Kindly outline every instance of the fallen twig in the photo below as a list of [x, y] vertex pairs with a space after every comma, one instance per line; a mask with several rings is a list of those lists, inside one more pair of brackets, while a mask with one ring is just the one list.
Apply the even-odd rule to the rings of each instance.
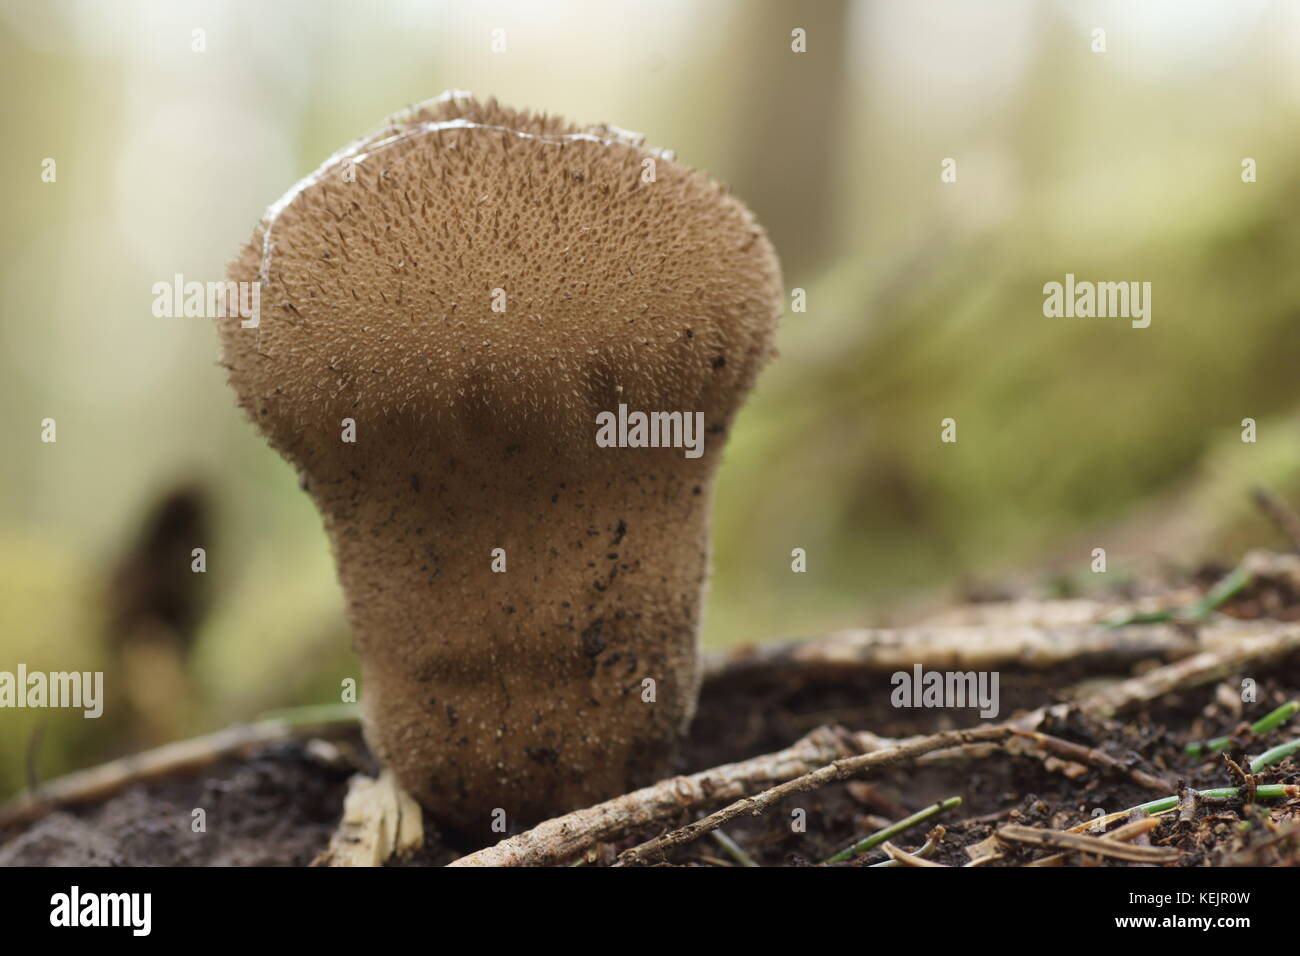
[[1008, 723], [984, 727], [949, 731], [923, 737], [910, 743], [864, 754], [841, 758], [810, 772], [753, 796], [747, 796], [708, 816], [623, 852], [614, 865], [623, 866], [641, 862], [676, 846], [691, 842], [742, 814], [760, 814], [784, 798], [853, 777], [864, 772], [897, 765], [932, 751], [972, 743], [1005, 739], [1015, 731]]
[[[938, 847], [945, 833], [945, 827], [936, 825], [927, 835], [926, 843], [912, 854], [916, 858], [928, 859]], [[896, 867], [900, 865], [898, 861], [892, 858], [878, 863], [871, 864], [866, 868], [879, 868]]]
[[[1100, 839], [1118, 842], [1126, 842], [1143, 836], [1161, 825], [1162, 821], [1156, 817], [1143, 817], [1122, 826], [1111, 832], [1100, 835]], [[1032, 861], [1025, 866], [1032, 867], [1048, 867], [1061, 865], [1067, 857], [1068, 853], [1059, 853]], [[1077, 828], [1072, 828], [1064, 832], [1073, 833], [1080, 832]]]
[[1034, 730], [1016, 730], [1018, 735], [1032, 740], [1050, 752], [1061, 758], [1102, 768], [1126, 777], [1138, 785], [1159, 792], [1166, 792], [1173, 786], [1160, 776], [1145, 771], [1140, 768], [1127, 766], [1121, 761], [1099, 750], [1068, 741]]
[[391, 770], [384, 770], [377, 779], [358, 774], [350, 780], [341, 823], [331, 838], [329, 846], [312, 862], [311, 866], [344, 867], [379, 867], [390, 859], [407, 856], [424, 844], [422, 813], [416, 801], [399, 786]]
[[1009, 824], [997, 829], [998, 840], [1070, 851], [1078, 851], [1132, 862], [1151, 863], [1165, 863], [1177, 861], [1181, 851], [1172, 848], [1142, 847], [1082, 834]]
[[1199, 686], [1237, 673], [1246, 665], [1279, 659], [1300, 650], [1300, 624], [1281, 625], [1273, 624], [1241, 631], [1255, 630], [1255, 636], [1240, 636], [1215, 648], [1180, 661], [1162, 666], [1092, 694], [1079, 702], [1079, 707], [1095, 717], [1110, 717], [1134, 706], [1151, 701], [1175, 690]]
[[498, 866], [555, 865], [576, 857], [592, 845], [632, 831], [675, 818], [685, 810], [708, 801], [729, 800], [802, 775], [852, 751], [844, 735], [825, 727], [812, 731], [789, 748], [738, 763], [720, 766], [689, 776], [671, 778], [614, 799], [543, 822], [532, 829], [456, 860], [450, 866]]
[[924, 859], [918, 855], [907, 853], [886, 840], [881, 848], [896, 862], [902, 865], [917, 867], [944, 867], [945, 865]]
[[1001, 668], [1045, 670], [1068, 662], [1097, 669], [1107, 668], [1126, 669], [1137, 661], [1154, 658], [1172, 660], [1197, 651], [1196, 640], [1176, 627], [1162, 626], [1116, 630], [1101, 626], [925, 626], [891, 629], [864, 629], [833, 632], [813, 639], [767, 643], [705, 658], [704, 675], [705, 682], [775, 676], [788, 680], [793, 673], [802, 679], [840, 677], [849, 673], [888, 673], [912, 669], [918, 662], [923, 668], [943, 670], [995, 670]]
[[[924, 749], [933, 738], [924, 736], [899, 739], [881, 738], [867, 731], [851, 734], [821, 726], [789, 748], [739, 763], [717, 767], [688, 777], [670, 778], [638, 791], [548, 820], [529, 830], [454, 861], [450, 866], [514, 866], [562, 864], [601, 842], [675, 818], [684, 811], [706, 803], [732, 800], [813, 771], [848, 753], [868, 754], [923, 746], [921, 760], [927, 755], [967, 756], [987, 753], [984, 743], [954, 743], [956, 736], [930, 750]], [[1010, 728], [1033, 729], [1048, 715], [1063, 716], [1070, 705], [1056, 705], [1024, 714], [1005, 725], [1009, 731], [990, 735], [1004, 740], [1010, 737]]]
[[104, 799], [132, 784], [157, 779], [171, 774], [199, 769], [227, 756], [255, 747], [322, 732], [329, 724], [297, 724], [279, 719], [232, 726], [214, 733], [168, 744], [46, 782], [36, 790], [22, 793], [0, 809], [0, 826], [32, 821], [57, 808]]
[[1252, 491], [1252, 497], [1255, 503], [1287, 540], [1293, 551], [1300, 553], [1300, 516], [1278, 497], [1263, 487], [1254, 487]]

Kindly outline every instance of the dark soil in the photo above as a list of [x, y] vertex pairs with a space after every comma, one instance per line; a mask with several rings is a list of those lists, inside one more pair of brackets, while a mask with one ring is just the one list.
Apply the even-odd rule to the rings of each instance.
[[[306, 865], [325, 847], [339, 817], [348, 778], [355, 769], [374, 770], [358, 736], [348, 731], [338, 743], [350, 759], [322, 756], [319, 748], [295, 742], [260, 751], [248, 759], [223, 761], [201, 772], [134, 787], [96, 806], [55, 812], [24, 828], [0, 832], [0, 865]], [[971, 860], [965, 850], [1007, 822], [1060, 830], [1088, 820], [1097, 807], [1112, 813], [1162, 796], [1116, 773], [1000, 751], [976, 759], [902, 768], [795, 796], [760, 817], [741, 816], [725, 832], [761, 865], [808, 865], [821, 862], [854, 841], [937, 800], [960, 795], [963, 805], [895, 839], [901, 848], [916, 849], [936, 823], [946, 828], [933, 860], [958, 866]], [[894, 708], [886, 674], [811, 685], [778, 678], [721, 680], [706, 685], [681, 770], [691, 772], [781, 749], [822, 724], [900, 736], [980, 723], [974, 712]], [[1232, 732], [1288, 700], [1300, 699], [1300, 659], [1293, 658], [1263, 674], [1250, 674], [1258, 683], [1257, 700], [1235, 715], [1229, 695], [1217, 695], [1215, 685], [1166, 697], [1120, 721], [1099, 722], [1074, 715], [1044, 732], [1101, 750], [1125, 763], [1199, 789], [1239, 784], [1223, 757], [1191, 758], [1183, 753], [1185, 743]], [[1237, 803], [1200, 807], [1194, 815], [1168, 814], [1149, 836], [1150, 845], [1180, 848], [1182, 865], [1300, 864], [1300, 799], [1244, 807]], [[1056, 701], [1061, 690], [1084, 675], [1057, 671], [1051, 674], [1005, 671], [1001, 672], [1001, 717]], [[669, 861], [689, 865], [739, 865], [717, 842], [707, 837], [670, 853]], [[1299, 717], [1260, 739], [1243, 738], [1226, 752], [1237, 761], [1300, 734]], [[449, 847], [429, 827], [425, 849], [406, 865], [443, 865], [474, 846]], [[1300, 783], [1300, 765], [1294, 757], [1258, 775], [1258, 783]], [[602, 847], [592, 863], [603, 863], [650, 834], [632, 835], [617, 845]], [[1050, 855], [1042, 848], [1010, 849], [998, 866]], [[199, 806], [206, 812], [206, 831], [193, 832], [192, 813]], [[887, 858], [879, 849], [845, 865], [874, 864]], [[806, 812], [806, 828], [802, 833], [790, 825], [796, 808]], [[1065, 863], [1100, 863], [1072, 852]], [[1255, 616], [1238, 606], [1236, 616]]]
[[[893, 841], [903, 849], [916, 849], [935, 822], [945, 827], [944, 839], [932, 860], [957, 866], [971, 861], [964, 848], [991, 836], [996, 825], [1011, 823], [1062, 830], [1092, 818], [1095, 809], [1118, 811], [1164, 796], [1092, 767], [1075, 778], [1051, 761], [999, 752], [987, 757], [932, 766], [904, 768], [791, 797], [762, 817], [739, 816], [724, 829], [761, 865], [812, 865], [900, 818], [948, 797], [961, 796], [963, 805]], [[1216, 701], [1213, 686], [1167, 698], [1120, 721], [1095, 721], [1074, 713], [1061, 725], [1039, 728], [1054, 736], [1099, 749], [1129, 765], [1157, 772], [1176, 783], [1202, 789], [1239, 785], [1222, 758], [1190, 758], [1182, 752], [1186, 743], [1225, 734], [1300, 695], [1300, 659], [1291, 660], [1260, 687], [1259, 699], [1236, 720]], [[745, 755], [778, 749], [820, 723], [833, 722], [891, 737], [951, 729], [953, 721], [924, 710], [898, 710], [889, 705], [883, 676], [852, 686], [809, 688], [760, 700], [737, 698], [724, 692], [704, 698], [690, 748], [697, 769], [733, 758], [721, 741], [741, 744]], [[1239, 805], [1206, 807], [1192, 827], [1180, 825], [1171, 813], [1151, 836], [1151, 845], [1182, 848], [1181, 865], [1300, 864], [1300, 799], [1288, 803], [1260, 804], [1249, 812]], [[1054, 701], [1060, 678], [1002, 672], [1003, 715]], [[736, 864], [715, 842], [704, 840], [676, 852], [674, 862], [720, 865]], [[1293, 758], [1257, 775], [1258, 783], [1300, 783], [1300, 763]], [[1259, 753], [1300, 733], [1295, 720], [1261, 738], [1245, 740], [1251, 754]], [[807, 832], [794, 832], [789, 821], [795, 808], [807, 811]], [[998, 866], [1045, 856], [1051, 851], [1028, 848], [1021, 858], [1012, 854]], [[1266, 847], [1288, 819], [1294, 828], [1287, 843]], [[864, 865], [889, 859], [879, 849], [845, 865]], [[1239, 833], [1234, 825], [1245, 819], [1256, 819], [1251, 831]], [[1242, 748], [1230, 748], [1227, 753], [1244, 763]]]

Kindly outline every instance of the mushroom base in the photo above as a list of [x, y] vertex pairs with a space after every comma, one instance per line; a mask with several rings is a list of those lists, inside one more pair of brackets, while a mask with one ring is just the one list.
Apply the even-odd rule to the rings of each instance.
[[651, 783], [672, 773], [676, 746], [693, 717], [699, 684], [697, 633], [708, 559], [708, 502], [713, 457], [687, 461], [678, 450], [606, 449], [595, 454], [600, 469], [531, 460], [519, 449], [505, 449], [500, 468], [474, 468], [449, 458], [437, 474], [395, 475], [391, 468], [370, 468], [313, 489], [333, 540], [362, 667], [362, 705], [367, 741], [440, 825], [488, 839]]

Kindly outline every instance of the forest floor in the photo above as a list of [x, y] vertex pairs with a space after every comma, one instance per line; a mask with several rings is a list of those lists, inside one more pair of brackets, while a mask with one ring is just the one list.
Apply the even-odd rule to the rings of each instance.
[[[1300, 736], [1300, 716], [1284, 708], [1300, 698], [1300, 652], [1220, 660], [1198, 670], [1192, 658], [1234, 653], [1233, 625], [1265, 634], [1300, 626], [1300, 557], [1271, 554], [1271, 571], [1236, 577], [1225, 589], [1220, 571], [1207, 569], [1125, 606], [1111, 593], [1094, 602], [1025, 599], [968, 604], [952, 609], [929, 628], [969, 627], [972, 641], [1007, 621], [1046, 633], [1086, 632], [1102, 643], [1133, 628], [1160, 638], [1149, 652], [1091, 653], [1046, 662], [1030, 654], [997, 663], [1000, 720], [1037, 712], [1031, 732], [884, 767], [786, 796], [758, 815], [741, 813], [714, 831], [656, 853], [651, 862], [698, 866], [799, 866], [820, 864], [873, 833], [937, 802], [959, 797], [961, 802], [837, 865], [882, 864], [894, 850], [902, 865], [917, 865], [916, 852], [941, 865], [1294, 865], [1300, 862], [1300, 755], [1292, 754], [1251, 772], [1250, 759]], [[376, 769], [354, 725], [230, 752], [202, 766], [128, 784], [102, 799], [66, 803], [0, 826], [0, 865], [308, 865], [326, 849], [339, 819], [351, 775]], [[844, 643], [830, 634], [817, 654], [736, 652], [711, 666], [680, 770], [686, 775], [782, 750], [822, 726], [861, 750], [862, 730], [889, 741], [994, 722], [969, 709], [894, 706], [891, 667], [870, 655], [844, 654]], [[587, 865], [607, 865], [628, 849], [722, 806], [706, 801], [683, 806], [680, 812], [590, 843], [578, 859]], [[448, 845], [427, 825], [423, 845], [404, 865], [443, 865], [479, 847]], [[1078, 703], [1117, 686], [1131, 690], [1121, 706], [1096, 707]], [[1166, 813], [1116, 813], [1165, 796], [1175, 797]], [[1223, 735], [1232, 738], [1220, 751], [1192, 755], [1187, 745]], [[1247, 726], [1281, 707], [1285, 716], [1277, 727], [1256, 734]], [[1131, 627], [1098, 627], [1097, 614], [1130, 617]], [[1192, 790], [1237, 787], [1228, 797], [1197, 797]], [[202, 833], [189, 825], [198, 806], [206, 813]], [[1212, 648], [1200, 633], [1226, 629]], [[908, 628], [889, 637], [906, 642]]]

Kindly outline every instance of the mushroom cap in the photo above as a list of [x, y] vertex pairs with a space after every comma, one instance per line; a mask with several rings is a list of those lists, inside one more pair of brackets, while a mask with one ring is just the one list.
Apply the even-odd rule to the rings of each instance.
[[399, 114], [378, 131], [340, 151], [273, 205], [228, 273], [234, 281], [262, 281], [260, 320], [255, 329], [227, 319], [220, 325], [227, 365], [242, 404], [275, 445], [292, 458], [301, 430], [337, 413], [380, 424], [393, 415], [435, 431], [547, 428], [590, 445], [594, 413], [627, 402], [630, 408], [705, 411], [707, 425], [728, 421], [769, 355], [782, 297], [779, 263], [761, 226], [726, 188], [611, 126], [585, 127], [453, 93]]

